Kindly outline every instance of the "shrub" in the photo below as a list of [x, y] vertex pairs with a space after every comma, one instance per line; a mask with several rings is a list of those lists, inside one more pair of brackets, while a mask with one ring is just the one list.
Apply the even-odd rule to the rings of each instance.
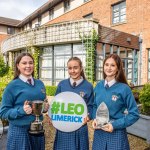
[[139, 98], [139, 100], [142, 105], [142, 111], [145, 115], [146, 114], [150, 115], [150, 84], [148, 83], [147, 85], [146, 83], [140, 93]]
[[8, 73], [4, 76], [0, 78], [0, 82], [3, 83], [7, 84], [12, 80], [14, 76], [14, 72], [13, 72], [12, 68], [9, 68], [9, 69]]
[[133, 89], [132, 92], [137, 103], [139, 103], [139, 97], [141, 89]]
[[8, 65], [5, 64], [4, 60], [2, 55], [0, 55], [0, 77], [2, 77], [6, 74], [7, 74], [9, 69]]
[[57, 86], [46, 86], [46, 92], [47, 96], [54, 96], [57, 88]]
[[2, 99], [2, 95], [4, 90], [7, 85], [13, 78], [13, 72], [11, 68], [10, 67], [8, 73], [4, 76], [0, 78], [0, 103]]
[[7, 85], [8, 84], [4, 83], [0, 82], [0, 103], [2, 99], [2, 95], [4, 90]]

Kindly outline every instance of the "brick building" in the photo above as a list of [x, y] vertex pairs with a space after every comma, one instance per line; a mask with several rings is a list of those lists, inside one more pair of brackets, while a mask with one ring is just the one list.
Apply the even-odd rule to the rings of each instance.
[[[18, 52], [25, 51], [27, 46], [32, 45], [39, 47], [42, 52], [39, 62], [40, 62], [39, 75], [40, 78], [45, 81], [51, 81], [50, 84], [56, 84], [62, 79], [67, 77], [66, 73], [66, 66], [62, 66], [56, 63], [56, 59], [65, 57], [67, 52], [69, 52], [68, 55], [63, 62], [65, 64], [67, 59], [72, 55], [80, 55], [83, 61], [85, 61], [86, 53], [84, 46], [84, 44], [81, 39], [73, 34], [76, 29], [76, 26], [83, 29], [82, 33], [86, 33], [87, 30], [92, 30], [93, 28], [97, 31], [99, 38], [96, 49], [97, 55], [96, 62], [97, 60], [96, 73], [96, 80], [102, 80], [101, 72], [102, 66], [101, 64], [106, 55], [113, 53], [117, 53], [121, 56], [126, 74], [128, 80], [132, 82], [137, 85], [146, 83], [150, 78], [150, 42], [149, 44], [150, 29], [148, 28], [150, 20], [149, 14], [150, 4], [149, 0], [138, 1], [136, 0], [128, 1], [130, 0], [108, 0], [110, 1], [102, 0], [66, 0], [62, 1], [56, 0], [49, 0], [49, 1], [19, 23], [17, 26], [21, 34], [16, 34], [15, 36], [11, 37], [4, 41], [2, 48], [3, 53], [14, 52], [12, 55], [14, 58]], [[21, 43], [19, 39], [26, 39], [27, 43], [19, 45], [19, 44], [14, 47], [13, 42], [11, 42], [18, 38], [18, 43]], [[62, 53], [59, 50], [62, 45], [64, 49]], [[62, 70], [65, 72], [61, 73], [66, 75], [66, 76], [59, 76]], [[81, 48], [83, 52], [82, 54], [77, 49]], [[55, 39], [51, 39], [52, 36]], [[60, 40], [59, 37], [63, 37]], [[45, 64], [51, 64], [50, 66]], [[56, 69], [56, 72], [52, 71]], [[48, 75], [51, 78], [47, 78]], [[58, 55], [56, 54], [61, 53]]]
[[0, 17], [0, 45], [2, 41], [8, 37], [10, 37], [8, 36], [14, 34], [18, 32], [18, 29], [17, 24], [21, 21], [17, 20], [8, 18]]

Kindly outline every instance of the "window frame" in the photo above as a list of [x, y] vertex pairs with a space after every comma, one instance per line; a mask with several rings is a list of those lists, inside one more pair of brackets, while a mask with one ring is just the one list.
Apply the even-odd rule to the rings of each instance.
[[148, 80], [150, 80], [150, 49], [148, 49]]
[[65, 0], [64, 3], [64, 12], [66, 12], [70, 10], [70, 0]]
[[84, 3], [88, 2], [90, 0], [83, 0]]
[[8, 26], [7, 29], [7, 34], [15, 34], [15, 28], [10, 26]]
[[49, 11], [49, 20], [55, 19], [54, 18], [54, 8], [50, 10]]
[[39, 26], [41, 25], [42, 17], [40, 15], [38, 18], [38, 22]]
[[88, 19], [93, 18], [93, 12], [92, 12], [88, 14], [83, 16], [83, 18]]
[[[122, 1], [118, 3], [116, 3], [111, 6], [112, 8], [112, 24], [116, 24], [126, 22], [126, 0]], [[123, 17], [124, 15], [124, 19], [122, 19]], [[116, 18], [116, 22], [115, 20]]]

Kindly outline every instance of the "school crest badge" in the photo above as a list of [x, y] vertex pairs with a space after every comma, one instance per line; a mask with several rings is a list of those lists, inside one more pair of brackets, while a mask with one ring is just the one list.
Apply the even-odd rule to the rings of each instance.
[[85, 93], [81, 91], [79, 94], [82, 98], [84, 97]]
[[112, 101], [117, 101], [118, 97], [117, 95], [112, 95]]

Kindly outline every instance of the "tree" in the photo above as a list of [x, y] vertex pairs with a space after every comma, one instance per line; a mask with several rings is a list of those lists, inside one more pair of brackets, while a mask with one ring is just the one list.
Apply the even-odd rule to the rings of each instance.
[[2, 55], [0, 53], [0, 77], [2, 77], [7, 74], [9, 70], [9, 66], [6, 64], [5, 63]]

